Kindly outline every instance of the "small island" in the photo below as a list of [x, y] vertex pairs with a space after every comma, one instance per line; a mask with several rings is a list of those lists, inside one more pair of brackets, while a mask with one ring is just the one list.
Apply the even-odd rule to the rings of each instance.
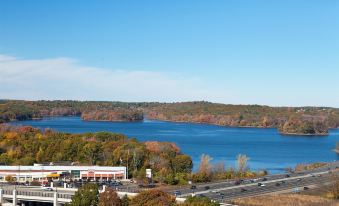
[[280, 133], [284, 135], [295, 135], [316, 136], [324, 136], [329, 134], [328, 126], [326, 125], [324, 121], [314, 120], [315, 119], [310, 120], [297, 118], [291, 118], [291, 119], [287, 121], [278, 128]]

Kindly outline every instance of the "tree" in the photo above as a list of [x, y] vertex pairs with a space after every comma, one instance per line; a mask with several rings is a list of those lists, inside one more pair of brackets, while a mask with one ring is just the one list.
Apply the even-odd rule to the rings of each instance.
[[211, 166], [210, 162], [212, 159], [209, 155], [203, 154], [202, 154], [200, 159], [200, 163], [198, 172], [201, 173], [209, 174], [211, 171], [212, 166]]
[[5, 180], [8, 182], [14, 182], [15, 180], [16, 179], [12, 176], [10, 175], [6, 175], [8, 176], [5, 176]]
[[98, 206], [122, 206], [122, 202], [118, 196], [115, 190], [111, 188], [106, 188], [106, 190], [100, 194], [99, 202]]
[[181, 154], [183, 155], [178, 155], [174, 158], [172, 162], [173, 168], [176, 174], [177, 173], [183, 172], [187, 173], [190, 173], [192, 170], [193, 165], [191, 157], [187, 155]]
[[129, 206], [129, 199], [127, 195], [124, 195], [122, 199], [121, 200], [121, 206]]
[[72, 198], [72, 199], [71, 203], [67, 204], [67, 206], [96, 206], [98, 203], [98, 196], [99, 192], [98, 191], [98, 186], [95, 184], [89, 183], [84, 185], [75, 193], [75, 194]]
[[158, 190], [146, 190], [148, 191], [143, 191], [141, 192], [131, 200], [130, 205], [131, 206], [174, 206], [175, 204], [175, 197], [165, 192]]
[[210, 162], [213, 159], [208, 155], [202, 154], [200, 159], [200, 163], [199, 168], [197, 173], [192, 175], [192, 180], [195, 182], [207, 182], [211, 181], [212, 175], [212, 166]]
[[101, 144], [96, 142], [89, 142], [84, 146], [83, 150], [85, 157], [90, 160], [90, 163], [94, 166], [99, 158], [101, 151]]
[[248, 170], [247, 163], [247, 161], [250, 159], [245, 155], [239, 154], [237, 157], [237, 161], [238, 171], [239, 173], [243, 173], [247, 171]]

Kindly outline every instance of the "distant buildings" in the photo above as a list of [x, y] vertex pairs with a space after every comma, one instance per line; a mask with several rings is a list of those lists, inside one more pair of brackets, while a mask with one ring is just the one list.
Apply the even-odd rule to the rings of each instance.
[[71, 180], [79, 180], [102, 181], [116, 179], [126, 179], [126, 167], [118, 167], [96, 166], [81, 166], [49, 165], [36, 164], [32, 166], [0, 166], [0, 182], [4, 182], [10, 179], [19, 182], [26, 182], [37, 181], [41, 182], [47, 180], [60, 181]]

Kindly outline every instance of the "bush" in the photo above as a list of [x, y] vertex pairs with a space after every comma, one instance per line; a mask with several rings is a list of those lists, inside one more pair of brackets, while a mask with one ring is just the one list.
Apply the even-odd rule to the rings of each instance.
[[12, 175], [7, 175], [6, 177], [5, 175], [5, 180], [8, 182], [14, 182], [15, 181], [15, 177], [11, 176]]
[[214, 202], [210, 199], [206, 197], [201, 197], [195, 196], [193, 197], [191, 196], [189, 197], [185, 200], [184, 204], [180, 205], [183, 206], [219, 206], [220, 204], [216, 202]]
[[38, 181], [35, 180], [31, 182], [30, 185], [33, 186], [41, 186], [41, 183]]

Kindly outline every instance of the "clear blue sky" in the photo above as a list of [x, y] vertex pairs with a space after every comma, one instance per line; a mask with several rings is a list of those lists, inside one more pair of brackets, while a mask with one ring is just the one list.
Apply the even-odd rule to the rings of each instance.
[[[0, 91], [0, 98], [39, 99], [80, 99], [142, 101], [171, 101], [204, 100], [227, 103], [281, 105], [322, 105], [339, 107], [339, 1], [335, 0], [279, 0], [274, 1], [268, 0], [214, 0], [210, 1], [188, 0], [157, 0], [75, 1], [61, 0], [55, 1], [33, 0], [29, 1], [4, 0], [0, 1], [0, 55], [3, 55], [0, 81], [4, 85]], [[38, 74], [43, 61], [45, 68], [57, 69], [66, 65], [67, 69], [60, 69], [60, 73], [65, 74], [74, 67], [79, 70], [73, 74], [90, 73], [95, 88], [90, 87], [83, 81], [74, 80], [74, 91], [88, 91], [81, 94], [72, 93], [65, 88], [60, 89], [56, 79]], [[132, 86], [118, 89], [109, 79], [115, 82], [125, 78], [125, 83], [137, 87], [143, 83], [144, 88], [134, 91]], [[8, 74], [13, 67], [19, 69], [14, 75], [22, 75], [21, 80], [27, 80], [26, 84], [16, 85], [19, 80]], [[39, 84], [31, 78], [23, 75], [31, 70], [41, 80]], [[28, 64], [33, 64], [25, 70], [20, 69]], [[167, 82], [156, 89], [158, 82]], [[86, 72], [86, 67], [91, 67], [91, 72]], [[88, 80], [89, 76], [79, 77]], [[98, 91], [107, 88], [107, 92]], [[154, 89], [150, 92], [146, 90], [150, 88]], [[47, 74], [52, 72], [44, 69]], [[45, 77], [48, 81], [42, 81]]]

